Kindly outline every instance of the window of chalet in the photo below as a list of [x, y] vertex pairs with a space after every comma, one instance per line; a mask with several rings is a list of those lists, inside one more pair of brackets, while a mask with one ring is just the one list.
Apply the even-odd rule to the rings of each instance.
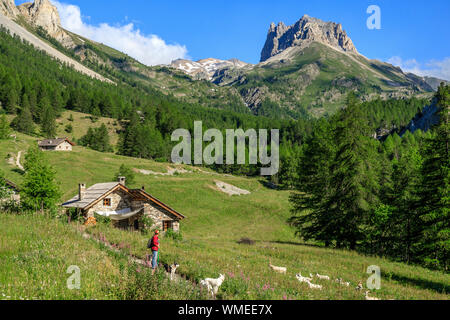
[[166, 231], [173, 228], [173, 226], [172, 221], [163, 221], [163, 231]]
[[111, 207], [111, 198], [107, 198], [103, 199], [103, 206], [106, 207]]

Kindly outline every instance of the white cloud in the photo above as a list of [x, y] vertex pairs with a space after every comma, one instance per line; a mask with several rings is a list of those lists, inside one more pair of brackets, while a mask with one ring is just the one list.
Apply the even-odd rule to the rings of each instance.
[[445, 80], [450, 80], [450, 57], [447, 57], [442, 60], [431, 60], [425, 63], [420, 63], [415, 59], [403, 60], [401, 57], [395, 56], [387, 60], [388, 64], [389, 63], [399, 67], [404, 71], [413, 73], [420, 76], [429, 76], [434, 77]]
[[113, 26], [107, 23], [102, 23], [97, 26], [92, 25], [85, 22], [82, 17], [80, 7], [52, 0], [52, 3], [57, 7], [63, 28], [87, 38], [104, 44], [123, 52], [136, 59], [142, 63], [148, 65], [168, 64], [175, 59], [186, 58], [187, 54], [187, 50], [185, 46], [174, 44], [168, 44], [162, 39], [156, 35], [145, 35], [131, 23], [123, 25]]

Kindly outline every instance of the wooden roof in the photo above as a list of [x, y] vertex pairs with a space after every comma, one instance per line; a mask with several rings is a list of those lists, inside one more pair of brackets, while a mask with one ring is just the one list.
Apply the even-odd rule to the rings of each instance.
[[118, 182], [114, 182], [110, 183], [102, 183], [96, 184], [85, 190], [84, 196], [81, 201], [78, 194], [66, 202], [62, 204], [63, 207], [70, 208], [78, 208], [83, 210], [87, 210], [112, 193], [118, 190], [121, 190], [129, 194], [133, 199], [143, 201], [149, 201], [159, 206], [174, 215], [180, 219], [184, 219], [186, 217], [143, 190], [139, 189], [130, 189], [123, 185]]

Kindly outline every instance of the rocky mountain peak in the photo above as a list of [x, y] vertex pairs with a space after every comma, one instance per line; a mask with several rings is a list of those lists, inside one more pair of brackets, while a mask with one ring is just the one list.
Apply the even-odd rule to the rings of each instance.
[[62, 29], [60, 17], [56, 7], [48, 0], [35, 0], [34, 3], [29, 2], [21, 5], [17, 7], [19, 11], [30, 24], [36, 26], [42, 27], [49, 35], [57, 40], [65, 46], [68, 47], [74, 46], [71, 37]]
[[18, 13], [18, 9], [16, 8], [14, 0], [0, 0], [0, 13], [7, 17], [11, 18], [15, 18], [19, 12]]
[[333, 47], [344, 52], [349, 52], [358, 53], [351, 39], [343, 29], [342, 25], [332, 22], [325, 22], [319, 19], [305, 15], [293, 25], [287, 27], [282, 21], [276, 25], [271, 22], [268, 33], [266, 42], [261, 54], [261, 62], [265, 61], [271, 57], [280, 53], [290, 47], [296, 46], [300, 45], [306, 41], [317, 41]]

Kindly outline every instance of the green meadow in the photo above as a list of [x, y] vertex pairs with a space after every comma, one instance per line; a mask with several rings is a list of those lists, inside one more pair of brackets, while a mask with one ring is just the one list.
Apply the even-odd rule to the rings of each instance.
[[[186, 216], [181, 223], [182, 241], [166, 237], [161, 238], [161, 262], [179, 262], [178, 272], [189, 280], [176, 285], [166, 282], [161, 274], [157, 278], [130, 271], [129, 254], [144, 259], [148, 253], [146, 246], [149, 236], [136, 232], [123, 231], [101, 224], [84, 230], [77, 222], [67, 223], [64, 217], [58, 220], [38, 215], [18, 215], [0, 214], [0, 295], [14, 299], [148, 299], [206, 298], [196, 285], [204, 277], [217, 278], [221, 272], [226, 278], [218, 294], [217, 299], [336, 299], [364, 300], [364, 291], [354, 290], [360, 280], [365, 285], [369, 276], [366, 272], [368, 266], [377, 265], [381, 270], [381, 289], [371, 292], [371, 296], [383, 299], [449, 299], [450, 275], [377, 257], [365, 256], [352, 251], [327, 249], [312, 243], [306, 243], [295, 236], [295, 230], [285, 222], [290, 216], [289, 191], [278, 191], [266, 187], [262, 178], [248, 178], [217, 174], [209, 170], [183, 166], [189, 172], [170, 176], [136, 174], [134, 188], [145, 187], [147, 191]], [[157, 172], [167, 172], [169, 164], [99, 152], [76, 146], [73, 152], [66, 153], [48, 152], [46, 157], [55, 169], [62, 195], [61, 202], [77, 194], [78, 183], [83, 182], [89, 186], [95, 183], [113, 181], [120, 165]], [[0, 168], [10, 180], [20, 184], [23, 178], [21, 171], [7, 160], [21, 151], [25, 152], [37, 139], [17, 133], [17, 140], [0, 141]], [[66, 285], [68, 265], [79, 265], [83, 276], [81, 291], [67, 291]], [[312, 282], [323, 285], [323, 290], [314, 290], [294, 278], [299, 271], [304, 276], [317, 273], [331, 276], [331, 281], [316, 279]], [[250, 195], [230, 196], [217, 188], [214, 181], [222, 181], [249, 191]], [[121, 253], [113, 252], [94, 241], [84, 239], [79, 232], [86, 232], [121, 248]], [[287, 267], [287, 274], [274, 273], [268, 266], [269, 258], [273, 265]], [[349, 287], [335, 283], [336, 277], [352, 283]], [[253, 240], [253, 244], [238, 244], [243, 237]]]

